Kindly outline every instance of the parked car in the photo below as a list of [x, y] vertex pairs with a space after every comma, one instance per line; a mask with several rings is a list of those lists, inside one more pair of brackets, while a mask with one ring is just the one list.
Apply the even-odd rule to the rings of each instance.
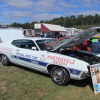
[[[100, 61], [100, 54], [85, 51], [81, 50], [73, 50], [72, 47], [73, 47], [78, 44], [79, 44], [88, 38], [99, 33], [100, 33], [100, 27], [95, 27], [87, 30], [82, 33], [78, 34], [67, 40], [61, 44], [56, 40], [55, 39], [45, 38], [27, 38], [13, 39], [9, 41], [4, 43], [0, 43], [0, 50], [1, 60], [2, 64], [6, 66], [10, 64], [10, 63], [14, 63], [29, 68], [40, 71], [44, 73], [50, 74], [53, 82], [59, 85], [66, 85], [70, 80], [71, 79], [79, 80], [84, 79], [90, 77], [90, 69], [89, 67], [94, 64], [98, 64]], [[76, 41], [73, 41], [74, 40]]]
[[62, 37], [56, 40], [59, 41], [61, 43], [65, 42], [67, 39], [71, 38], [71, 36], [67, 36], [69, 37]]

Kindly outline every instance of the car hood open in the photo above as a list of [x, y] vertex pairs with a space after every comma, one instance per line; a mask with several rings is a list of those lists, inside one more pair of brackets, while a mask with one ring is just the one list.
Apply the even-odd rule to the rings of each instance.
[[50, 51], [55, 51], [61, 48], [71, 48], [85, 41], [85, 40], [90, 38], [94, 36], [95, 35], [100, 33], [100, 27], [94, 27], [90, 28], [72, 37], [61, 44], [54, 49]]

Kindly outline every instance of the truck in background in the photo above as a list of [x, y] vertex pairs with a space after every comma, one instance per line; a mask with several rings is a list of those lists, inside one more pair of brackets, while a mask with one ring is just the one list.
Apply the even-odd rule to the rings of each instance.
[[23, 33], [22, 28], [17, 28], [19, 29], [15, 28], [0, 28], [0, 43], [5, 42], [12, 39], [19, 38], [24, 38], [25, 37]]

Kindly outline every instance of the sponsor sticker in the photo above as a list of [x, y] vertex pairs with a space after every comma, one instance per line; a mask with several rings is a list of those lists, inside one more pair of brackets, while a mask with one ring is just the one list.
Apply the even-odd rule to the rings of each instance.
[[100, 92], [100, 64], [97, 64], [90, 66], [91, 76], [94, 90], [95, 95], [96, 94]]
[[53, 61], [54, 64], [63, 65], [67, 66], [69, 64], [75, 64], [75, 60], [73, 60], [65, 58], [54, 56], [52, 56], [48, 55], [47, 58], [48, 59], [54, 60]]
[[14, 49], [13, 48], [5, 47], [0, 47], [0, 52], [1, 52], [12, 53], [10, 52]]

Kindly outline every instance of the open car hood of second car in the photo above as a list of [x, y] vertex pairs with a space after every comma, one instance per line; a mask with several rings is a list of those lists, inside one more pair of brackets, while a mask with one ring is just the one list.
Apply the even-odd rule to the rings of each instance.
[[100, 33], [100, 27], [94, 27], [90, 28], [72, 37], [61, 44], [52, 50], [50, 51], [55, 51], [61, 48], [71, 48], [85, 41], [85, 40], [90, 38], [94, 36], [95, 35]]

